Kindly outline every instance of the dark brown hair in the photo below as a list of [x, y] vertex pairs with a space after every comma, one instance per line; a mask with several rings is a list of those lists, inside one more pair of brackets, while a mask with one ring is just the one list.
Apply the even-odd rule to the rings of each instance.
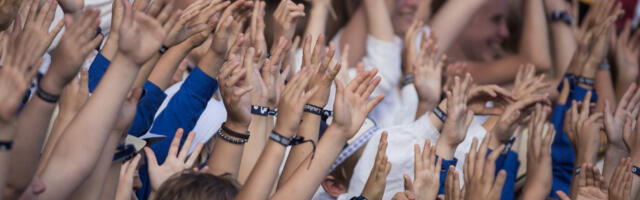
[[197, 200], [221, 200], [234, 199], [239, 192], [240, 186], [229, 174], [225, 175], [217, 176], [207, 173], [198, 173], [191, 170], [186, 170], [183, 172], [175, 175], [162, 184], [158, 191], [156, 198], [158, 200], [180, 200], [184, 199]]

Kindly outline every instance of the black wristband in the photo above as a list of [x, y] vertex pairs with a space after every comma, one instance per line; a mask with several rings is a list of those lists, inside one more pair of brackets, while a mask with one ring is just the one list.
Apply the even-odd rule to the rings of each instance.
[[441, 109], [439, 108], [441, 107], [437, 106], [436, 107], [433, 112], [443, 123], [446, 121], [447, 117], [446, 113]]
[[166, 50], [167, 52], [169, 48], [167, 46], [163, 45], [162, 46], [162, 47], [158, 50], [160, 54], [162, 54], [166, 53]]
[[269, 114], [270, 109], [268, 107], [253, 105], [251, 107], [251, 114], [254, 114], [262, 116], [268, 116]]
[[0, 141], [0, 151], [8, 151], [12, 149], [12, 147], [13, 141]]
[[249, 134], [244, 134], [236, 132], [231, 130], [225, 126], [225, 123], [223, 123], [221, 127], [221, 131], [222, 130], [229, 135], [233, 137], [234, 137], [242, 139], [249, 139]]
[[412, 84], [414, 81], [414, 76], [411, 74], [404, 76], [402, 82], [402, 87], [406, 86], [407, 85]]
[[305, 104], [303, 109], [305, 113], [306, 112], [314, 114], [321, 116], [323, 116], [323, 111], [325, 110], [321, 107], [309, 104]]
[[632, 166], [631, 172], [637, 176], [639, 176], [640, 178], [640, 168], [634, 165], [635, 166]]
[[271, 133], [269, 136], [270, 139], [286, 147], [291, 145], [292, 141], [292, 139], [286, 137], [278, 133], [274, 130], [273, 129]]
[[39, 82], [36, 90], [36, 94], [38, 97], [46, 102], [51, 103], [57, 103], [60, 97], [59, 95], [54, 95], [47, 92], [42, 89], [40, 84], [42, 84]]
[[579, 167], [574, 170], [575, 175], [581, 174], [580, 173], [581, 171], [581, 167]]
[[223, 133], [222, 134], [223, 128], [219, 128], [216, 134], [219, 136], [224, 140], [231, 143], [236, 144], [243, 144], [247, 142], [249, 140], [244, 138], [238, 139], [228, 136]]

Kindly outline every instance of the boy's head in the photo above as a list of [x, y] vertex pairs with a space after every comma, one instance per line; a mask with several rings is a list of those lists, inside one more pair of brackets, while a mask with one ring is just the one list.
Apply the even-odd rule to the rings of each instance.
[[189, 170], [187, 170], [182, 173], [178, 173], [164, 182], [158, 191], [157, 196], [157, 200], [180, 200], [184, 199], [201, 200], [220, 200], [233, 199], [239, 193], [240, 185], [228, 175], [217, 176], [206, 173], [199, 173]]
[[508, 38], [510, 34], [507, 25], [507, 18], [509, 11], [509, 6], [507, 0], [488, 0], [477, 12], [471, 19], [457, 40], [458, 49], [467, 59], [474, 61], [488, 61], [495, 60], [500, 51], [500, 46], [504, 40]]

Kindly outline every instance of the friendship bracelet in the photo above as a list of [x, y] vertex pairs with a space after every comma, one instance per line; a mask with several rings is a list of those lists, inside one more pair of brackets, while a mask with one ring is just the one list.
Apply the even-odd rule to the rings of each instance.
[[159, 50], [158, 50], [160, 54], [165, 54], [166, 52], [166, 50], [167, 52], [169, 48], [167, 46], [163, 45], [162, 46]]
[[54, 95], [47, 92], [42, 89], [41, 86], [40, 81], [37, 86], [36, 94], [38, 97], [46, 102], [55, 104], [56, 103], [57, 103], [60, 97], [60, 95]]
[[632, 165], [632, 168], [631, 172], [637, 176], [639, 176], [640, 178], [640, 168], [634, 165], [633, 167]]
[[8, 151], [12, 149], [12, 147], [13, 141], [0, 141], [0, 151]]
[[318, 115], [319, 116], [323, 116], [323, 110], [325, 110], [321, 107], [310, 104], [305, 104], [303, 108], [304, 112], [306, 112]]
[[262, 116], [268, 116], [269, 114], [270, 109], [268, 107], [253, 105], [251, 107], [251, 114], [254, 114]]
[[285, 147], [289, 146], [293, 146], [309, 142], [311, 143], [313, 147], [311, 157], [307, 169], [310, 167], [311, 162], [314, 158], [316, 149], [316, 145], [314, 141], [312, 140], [305, 140], [305, 138], [301, 136], [296, 135], [291, 138], [288, 138], [278, 133], [274, 130], [273, 129], [269, 137], [272, 140], [284, 146]]
[[249, 134], [251, 133], [244, 134], [236, 132], [231, 130], [225, 126], [225, 123], [223, 123], [221, 127], [221, 131], [222, 130], [231, 136], [234, 137], [247, 140], [249, 139]]
[[224, 140], [231, 143], [236, 144], [243, 144], [247, 142], [249, 140], [247, 139], [238, 139], [230, 137], [222, 133], [222, 128], [219, 128], [216, 134], [222, 138]]
[[437, 105], [433, 112], [443, 123], [446, 121], [447, 117], [446, 113], [438, 106]]

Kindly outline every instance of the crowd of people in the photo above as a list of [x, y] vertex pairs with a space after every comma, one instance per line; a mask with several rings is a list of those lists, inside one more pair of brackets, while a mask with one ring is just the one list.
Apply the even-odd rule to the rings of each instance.
[[487, 199], [640, 200], [640, 30], [640, 5], [634, 0], [239, 0], [0, 0], [0, 199], [156, 199], [163, 200], [196, 199], [432, 200]]

